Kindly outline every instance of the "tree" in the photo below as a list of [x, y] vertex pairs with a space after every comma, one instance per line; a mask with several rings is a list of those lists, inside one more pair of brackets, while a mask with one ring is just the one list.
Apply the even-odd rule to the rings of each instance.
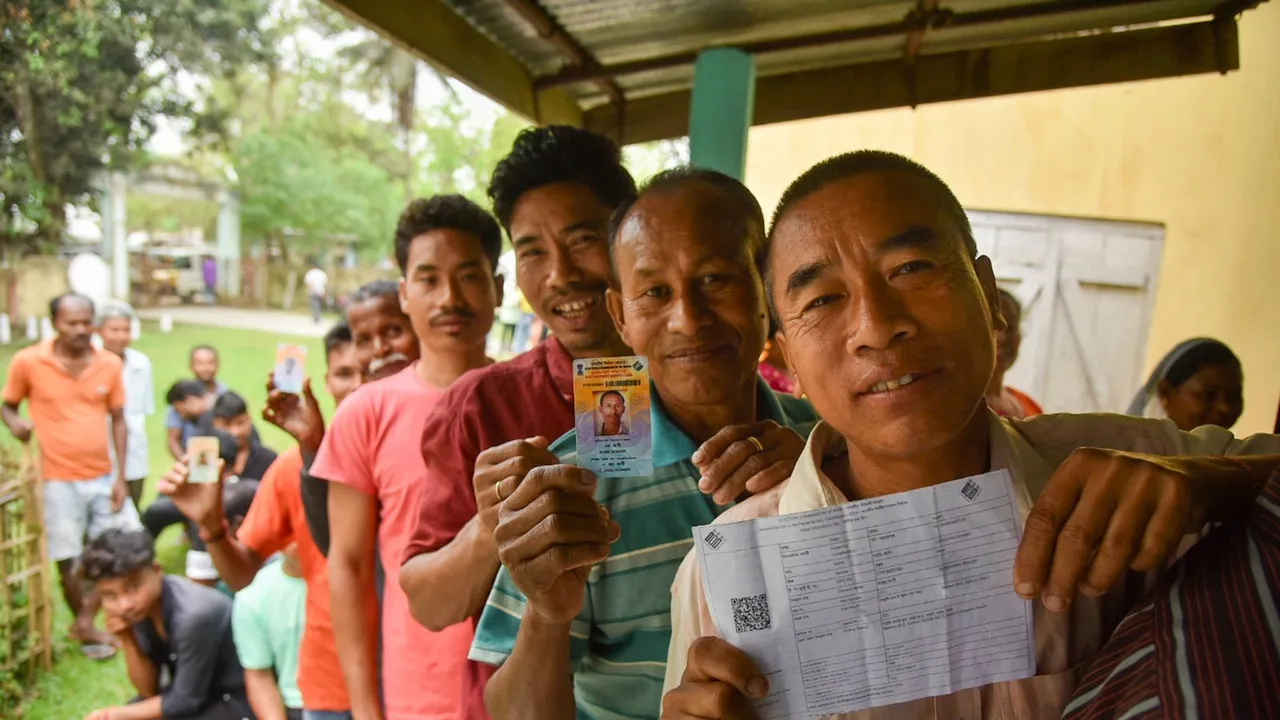
[[[202, 109], [199, 95], [206, 78], [227, 74], [262, 57], [257, 27], [265, 0], [10, 0], [0, 7], [0, 210], [4, 212], [3, 241], [26, 250], [58, 244], [65, 226], [64, 207], [71, 202], [91, 202], [97, 174], [109, 168], [127, 168], [153, 132], [160, 117], [184, 118], [188, 123], [188, 135], [197, 141], [219, 134], [224, 115]], [[177, 86], [180, 73], [197, 88], [196, 94]]]
[[287, 257], [292, 252], [313, 253], [342, 242], [370, 252], [385, 247], [393, 232], [400, 205], [394, 177], [352, 147], [334, 147], [316, 130], [326, 122], [322, 116], [297, 116], [282, 123], [278, 129], [262, 128], [242, 138], [232, 156], [240, 192], [242, 231], [246, 237], [263, 239]]

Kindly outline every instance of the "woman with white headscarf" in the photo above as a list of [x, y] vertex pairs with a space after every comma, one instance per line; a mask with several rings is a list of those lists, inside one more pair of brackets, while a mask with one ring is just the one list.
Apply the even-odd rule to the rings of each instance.
[[1239, 359], [1223, 342], [1209, 338], [1194, 338], [1178, 344], [1162, 359], [1128, 407], [1127, 415], [1171, 419], [1185, 432], [1204, 425], [1215, 425], [1230, 429], [1243, 412], [1243, 374]]

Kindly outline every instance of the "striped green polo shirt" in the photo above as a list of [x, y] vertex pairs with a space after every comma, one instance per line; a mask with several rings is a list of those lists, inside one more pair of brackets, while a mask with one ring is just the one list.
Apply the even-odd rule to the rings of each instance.
[[[670, 590], [678, 567], [692, 546], [692, 527], [711, 523], [724, 509], [698, 490], [699, 470], [689, 461], [697, 445], [666, 417], [656, 387], [652, 412], [654, 474], [650, 477], [600, 478], [595, 499], [607, 507], [621, 528], [621, 538], [612, 545], [609, 558], [593, 568], [587, 582], [584, 608], [571, 626], [571, 651], [578, 720], [617, 720], [658, 718], [670, 635]], [[513, 651], [526, 601], [503, 566], [480, 619], [470, 654], [470, 659], [500, 666]], [[760, 416], [790, 427], [806, 438], [817, 417], [807, 401], [776, 394], [759, 380]], [[567, 464], [576, 464], [576, 439], [572, 431], [555, 442], [550, 449]]]

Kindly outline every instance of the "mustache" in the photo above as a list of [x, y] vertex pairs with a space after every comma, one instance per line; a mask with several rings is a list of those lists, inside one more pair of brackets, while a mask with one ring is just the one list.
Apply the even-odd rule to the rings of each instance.
[[407, 363], [411, 361], [407, 356], [401, 353], [393, 353], [384, 357], [378, 357], [371, 360], [368, 370], [369, 375], [373, 375], [387, 366], [399, 363]]
[[555, 289], [554, 293], [548, 297], [547, 303], [554, 304], [564, 299], [575, 295], [587, 293], [602, 293], [610, 287], [607, 281], [594, 282], [574, 281]]
[[456, 308], [439, 312], [430, 318], [430, 325], [434, 327], [440, 324], [460, 320], [472, 320], [476, 318], [476, 314], [471, 310], [464, 308]]

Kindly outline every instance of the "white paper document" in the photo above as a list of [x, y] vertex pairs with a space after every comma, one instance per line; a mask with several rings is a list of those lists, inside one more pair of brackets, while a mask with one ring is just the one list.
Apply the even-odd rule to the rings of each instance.
[[931, 487], [806, 513], [695, 528], [695, 540], [707, 602], [720, 637], [746, 652], [770, 681], [770, 695], [756, 705], [763, 720], [819, 717], [950, 693], [967, 688], [1032, 676], [1035, 670], [1032, 606], [1013, 591], [1012, 567], [1022, 528], [1009, 474], [1004, 470]]

